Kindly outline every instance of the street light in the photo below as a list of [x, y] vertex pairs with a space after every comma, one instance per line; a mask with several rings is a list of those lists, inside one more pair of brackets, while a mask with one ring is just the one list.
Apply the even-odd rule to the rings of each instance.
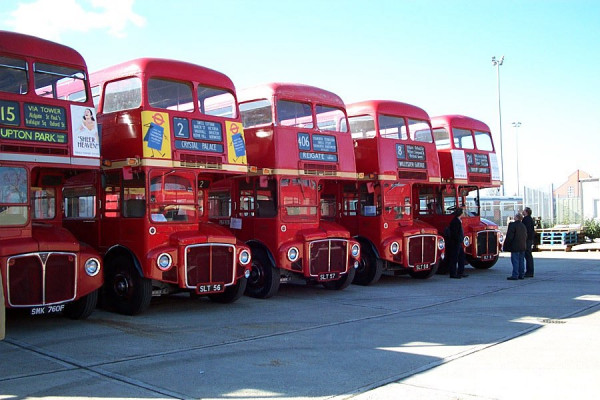
[[521, 122], [512, 122], [512, 126], [515, 128], [516, 148], [516, 163], [517, 183], [517, 195], [520, 195], [520, 187], [519, 176], [520, 178], [519, 171], [519, 149], [518, 145], [519, 141], [518, 133], [518, 129], [521, 125]]
[[497, 60], [495, 56], [492, 57], [492, 64], [496, 67], [497, 73], [497, 82], [498, 104], [499, 131], [500, 145], [500, 152], [501, 174], [502, 184], [501, 189], [502, 189], [501, 193], [503, 197], [505, 195], [504, 182], [504, 174], [503, 151], [502, 128], [501, 112], [500, 89], [500, 82], [499, 67], [503, 64], [504, 56]]

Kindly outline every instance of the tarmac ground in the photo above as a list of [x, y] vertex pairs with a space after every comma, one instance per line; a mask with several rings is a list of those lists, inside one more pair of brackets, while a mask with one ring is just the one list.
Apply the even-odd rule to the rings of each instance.
[[98, 309], [85, 321], [72, 321], [60, 315], [34, 316], [8, 309], [5, 340], [0, 342], [0, 399], [173, 399], [419, 399], [597, 399], [600, 392], [600, 253], [595, 253], [535, 252], [536, 270], [535, 278], [516, 281], [505, 280], [512, 268], [505, 254], [491, 270], [465, 269], [470, 276], [458, 281], [439, 274], [427, 280], [384, 276], [377, 284], [366, 287], [352, 285], [344, 291], [329, 291], [318, 285], [282, 285], [278, 294], [267, 301], [244, 297], [235, 303], [225, 305], [181, 295], [154, 299], [149, 311], [133, 318]]

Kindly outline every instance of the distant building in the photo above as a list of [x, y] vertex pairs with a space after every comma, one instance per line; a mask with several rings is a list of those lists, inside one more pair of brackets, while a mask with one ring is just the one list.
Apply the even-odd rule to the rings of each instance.
[[584, 171], [580, 170], [577, 170], [568, 177], [567, 181], [554, 190], [553, 194], [555, 198], [575, 198], [580, 197], [580, 191], [581, 189], [579, 183], [582, 179], [586, 179], [591, 178], [591, 175]]

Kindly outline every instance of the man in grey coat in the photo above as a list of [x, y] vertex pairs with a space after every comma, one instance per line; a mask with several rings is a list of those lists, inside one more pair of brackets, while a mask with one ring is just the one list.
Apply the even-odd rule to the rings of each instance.
[[510, 280], [524, 279], [525, 267], [525, 256], [527, 236], [527, 230], [525, 226], [522, 222], [523, 217], [521, 213], [517, 213], [513, 222], [509, 223], [506, 236], [504, 243], [504, 251], [511, 251], [512, 275], [506, 279]]

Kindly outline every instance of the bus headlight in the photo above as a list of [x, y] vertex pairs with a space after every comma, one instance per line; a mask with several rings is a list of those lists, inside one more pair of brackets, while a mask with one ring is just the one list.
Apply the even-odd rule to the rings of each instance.
[[445, 240], [442, 238], [441, 237], [438, 241], [438, 248], [439, 250], [443, 250], [445, 247]]
[[239, 255], [239, 260], [240, 264], [245, 265], [247, 265], [250, 261], [251, 257], [249, 252], [246, 250], [242, 250]]
[[392, 242], [390, 246], [390, 252], [394, 255], [395, 255], [399, 252], [400, 248], [399, 243], [397, 242]]
[[100, 263], [98, 259], [94, 258], [89, 258], [85, 263], [84, 267], [87, 274], [92, 277], [97, 275], [99, 273], [100, 269]]
[[468, 236], [464, 236], [463, 243], [465, 247], [468, 247], [470, 244], [470, 237]]
[[356, 243], [352, 245], [351, 250], [351, 255], [355, 258], [359, 256], [360, 252], [360, 246]]
[[504, 235], [502, 234], [504, 233], [499, 232], [498, 235], [498, 240], [500, 244], [503, 244], [505, 239]]
[[292, 247], [288, 250], [287, 255], [288, 259], [292, 262], [293, 262], [297, 260], [299, 256], [299, 251], [296, 247]]
[[164, 271], [168, 270], [171, 267], [172, 263], [172, 257], [167, 253], [163, 253], [158, 256], [157, 261], [158, 268]]

